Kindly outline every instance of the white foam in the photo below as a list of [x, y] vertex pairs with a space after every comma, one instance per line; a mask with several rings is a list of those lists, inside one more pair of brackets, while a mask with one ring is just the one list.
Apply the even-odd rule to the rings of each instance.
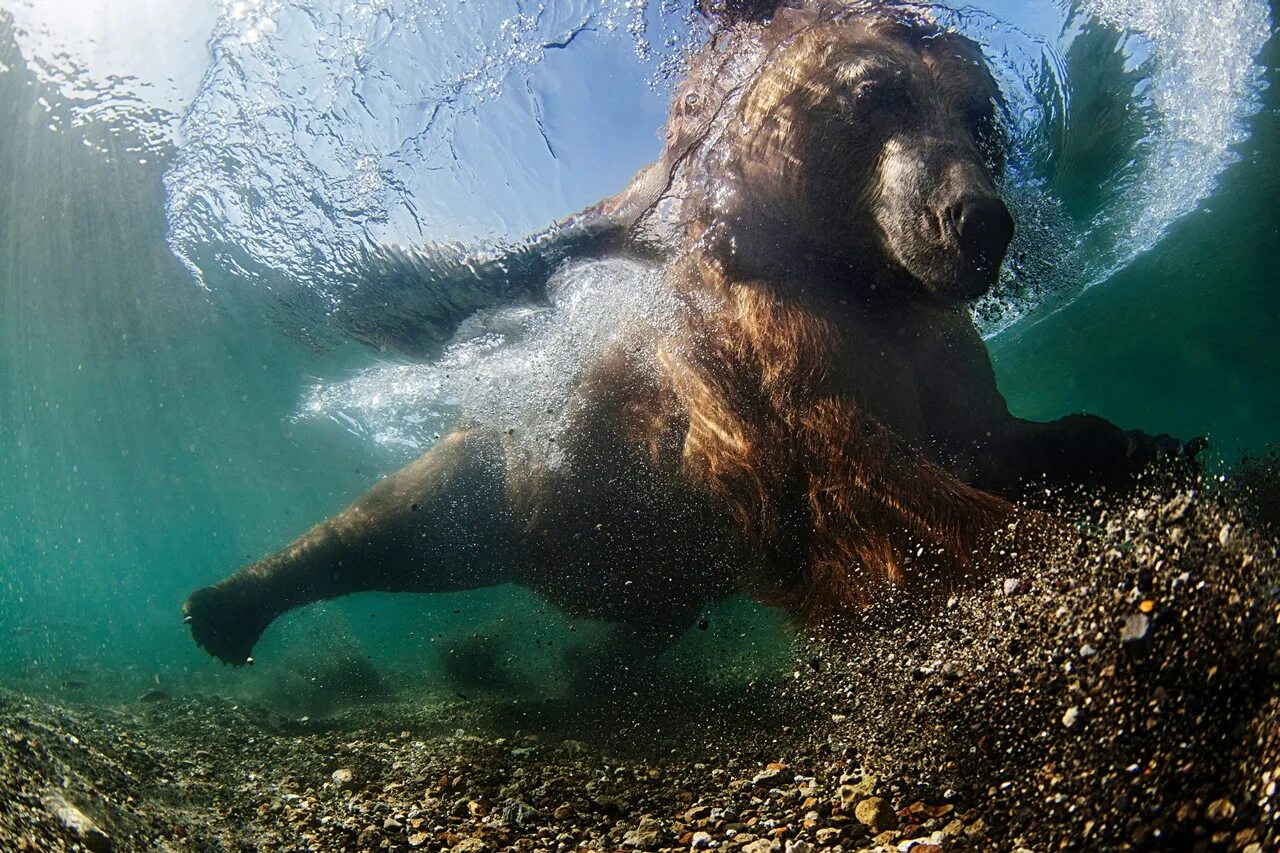
[[1085, 8], [1118, 29], [1142, 35], [1152, 46], [1158, 61], [1152, 78], [1152, 99], [1160, 117], [1160, 125], [1146, 150], [1142, 180], [1134, 182], [1117, 245], [1115, 262], [1103, 275], [1109, 274], [1158, 242], [1171, 223], [1192, 210], [1213, 191], [1222, 168], [1237, 159], [1232, 147], [1247, 139], [1247, 119], [1258, 109], [1263, 70], [1254, 60], [1270, 36], [1269, 10], [1263, 0], [1094, 0], [1085, 0]]
[[1108, 176], [1103, 203], [1090, 222], [1073, 222], [1045, 186], [1041, 162], [1061, 155], [1059, 138], [1092, 129], [1074, 127], [1065, 65], [1058, 51], [1069, 49], [1072, 30], [1069, 26], [1060, 43], [1001, 22], [997, 17], [965, 7], [967, 13], [946, 16], [956, 27], [985, 45], [1014, 117], [1009, 197], [1019, 229], [1004, 271], [1003, 292], [978, 304], [979, 325], [987, 338], [1012, 327], [1029, 314], [1041, 316], [1069, 304], [1083, 291], [1103, 282], [1159, 243], [1174, 223], [1197, 208], [1215, 189], [1221, 172], [1239, 158], [1234, 147], [1248, 138], [1248, 121], [1258, 110], [1264, 71], [1255, 59], [1270, 35], [1269, 11], [1264, 0], [1226, 0], [1209, 4], [1195, 0], [1086, 0], [1080, 10], [1124, 35], [1120, 48], [1139, 79], [1127, 108], [1139, 114], [1150, 107], [1143, 138], [1135, 140], [1131, 158], [1118, 173]]
[[369, 436], [381, 444], [415, 452], [424, 451], [459, 415], [487, 429], [509, 431], [534, 441], [558, 434], [572, 408], [584, 368], [612, 347], [638, 333], [675, 334], [681, 305], [655, 268], [630, 260], [610, 259], [570, 264], [554, 276], [550, 284], [548, 304], [505, 307], [471, 317], [439, 360], [419, 365], [382, 365], [368, 369], [343, 382], [315, 384], [302, 398], [299, 417], [329, 417], [356, 435]]

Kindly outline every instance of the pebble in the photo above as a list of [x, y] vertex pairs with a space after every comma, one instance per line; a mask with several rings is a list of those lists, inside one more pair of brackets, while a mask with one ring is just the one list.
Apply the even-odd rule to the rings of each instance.
[[1148, 616], [1140, 612], [1131, 614], [1125, 618], [1121, 631], [1121, 640], [1125, 643], [1134, 643], [1142, 641], [1147, 637], [1150, 626], [1150, 620]]
[[1161, 513], [1167, 521], [1174, 522], [1180, 521], [1186, 516], [1188, 508], [1192, 505], [1193, 493], [1181, 493], [1173, 497], [1161, 507]]
[[752, 780], [752, 784], [758, 787], [768, 787], [782, 780], [784, 770], [776, 767], [770, 767], [756, 774]]
[[1221, 798], [1210, 803], [1206, 810], [1206, 815], [1209, 820], [1219, 822], [1227, 820], [1234, 816], [1236, 810], [1234, 805], [1228, 798]]
[[840, 801], [841, 811], [845, 813], [852, 813], [858, 802], [874, 794], [877, 781], [873, 776], [865, 776], [855, 784], [842, 784], [837, 792]]
[[900, 842], [896, 848], [899, 853], [934, 853], [943, 849], [940, 845], [933, 844], [929, 838], [914, 838]]
[[684, 819], [686, 823], [692, 823], [709, 818], [711, 814], [711, 807], [706, 805], [700, 805], [688, 809], [684, 814]]
[[490, 849], [489, 845], [482, 839], [474, 837], [462, 839], [451, 848], [451, 853], [487, 853]]
[[835, 843], [839, 839], [842, 832], [841, 828], [832, 827], [828, 827], [817, 830], [816, 835], [816, 839], [820, 845], [829, 846]]
[[109, 853], [114, 847], [112, 840], [92, 819], [57, 791], [51, 791], [44, 796], [42, 802], [45, 807], [66, 829], [76, 840], [94, 853]]
[[334, 771], [331, 775], [331, 779], [335, 787], [339, 790], [351, 790], [354, 786], [354, 774], [352, 770], [346, 768], [342, 768]]
[[1068, 729], [1073, 728], [1079, 720], [1080, 714], [1080, 709], [1076, 706], [1070, 706], [1064, 713], [1061, 720], [1063, 726]]
[[761, 838], [747, 844], [741, 848], [742, 853], [772, 853], [781, 846], [773, 839]]
[[652, 817], [646, 817], [641, 819], [637, 827], [625, 833], [622, 840], [623, 846], [643, 850], [653, 849], [660, 843], [663, 833], [663, 826], [662, 822]]
[[858, 803], [855, 809], [855, 816], [858, 821], [877, 833], [896, 828], [898, 824], [897, 815], [887, 801], [879, 797], [869, 797]]

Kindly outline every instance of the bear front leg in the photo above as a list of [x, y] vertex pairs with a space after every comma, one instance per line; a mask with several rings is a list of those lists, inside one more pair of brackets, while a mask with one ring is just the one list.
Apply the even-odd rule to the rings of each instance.
[[986, 449], [984, 464], [979, 466], [974, 485], [1009, 496], [1037, 486], [1124, 486], [1157, 460], [1167, 460], [1193, 467], [1196, 455], [1208, 444], [1202, 437], [1184, 443], [1166, 434], [1153, 436], [1137, 430], [1125, 430], [1098, 416], [1076, 414], [1045, 423], [1014, 419]]
[[496, 437], [476, 431], [458, 431], [445, 438], [416, 461], [383, 480], [341, 513], [315, 526], [284, 549], [246, 567], [217, 584], [195, 591], [182, 607], [196, 643], [224, 662], [240, 665], [251, 661], [251, 650], [266, 627], [283, 612], [314, 602], [360, 591], [454, 591], [509, 581], [518, 550], [518, 539], [507, 498], [503, 455]]

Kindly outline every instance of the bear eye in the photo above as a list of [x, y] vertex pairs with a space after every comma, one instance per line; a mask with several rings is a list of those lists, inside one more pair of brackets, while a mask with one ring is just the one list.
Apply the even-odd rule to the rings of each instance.
[[852, 101], [854, 108], [860, 111], [881, 110], [905, 105], [908, 99], [906, 91], [900, 80], [902, 75], [898, 73], [892, 75], [865, 79], [857, 83], [852, 90]]

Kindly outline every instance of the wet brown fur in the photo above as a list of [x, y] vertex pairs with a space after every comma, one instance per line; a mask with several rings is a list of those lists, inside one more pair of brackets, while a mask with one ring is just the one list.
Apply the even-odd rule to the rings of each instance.
[[806, 308], [787, 301], [769, 281], [732, 279], [711, 253], [696, 253], [686, 260], [686, 272], [719, 303], [719, 311], [698, 313], [689, 337], [699, 343], [663, 360], [678, 401], [688, 420], [680, 472], [730, 509], [739, 533], [761, 559], [744, 582], [760, 600], [784, 608], [809, 627], [839, 627], [842, 615], [854, 614], [890, 591], [947, 593], [971, 578], [1003, 529], [1021, 517], [1032, 520], [1007, 501], [963, 484], [901, 440], [830, 383], [831, 363], [839, 352], [842, 329]]
[[[895, 260], [895, 220], [874, 217], [909, 202], [931, 211], [948, 196], [994, 198], [993, 162], [981, 163], [974, 112], [991, 109], [995, 86], [972, 44], [926, 24], [820, 2], [779, 9], [768, 23], [758, 17], [765, 3], [729, 3], [740, 12], [699, 54], [673, 102], [667, 150], [625, 190], [584, 215], [632, 221], [637, 240], [660, 240], [677, 248], [665, 280], [686, 306], [678, 333], [647, 331], [586, 367], [566, 429], [553, 436], [502, 435], [466, 427], [280, 552], [192, 595], [185, 606], [197, 641], [227, 662], [242, 663], [262, 630], [280, 613], [311, 601], [368, 589], [432, 592], [518, 581], [571, 611], [631, 625], [635, 642], [658, 649], [681, 631], [706, 603], [741, 588], [819, 630], [839, 630], [868, 607], [901, 596], [936, 599], [988, 573], [1007, 550], [1042, 546], [1049, 523], [1007, 501], [1028, 482], [1121, 482], [1177, 442], [1121, 430], [1101, 419], [1081, 414], [1043, 425], [1013, 418], [999, 394], [986, 350], [943, 262], [932, 285], [905, 270], [911, 263], [929, 271], [931, 246]], [[860, 61], [909, 68], [915, 108], [878, 110], [857, 121], [892, 125], [861, 133], [842, 104], [841, 75], [860, 75]], [[899, 184], [876, 184], [897, 139], [918, 140], [933, 153]]]

